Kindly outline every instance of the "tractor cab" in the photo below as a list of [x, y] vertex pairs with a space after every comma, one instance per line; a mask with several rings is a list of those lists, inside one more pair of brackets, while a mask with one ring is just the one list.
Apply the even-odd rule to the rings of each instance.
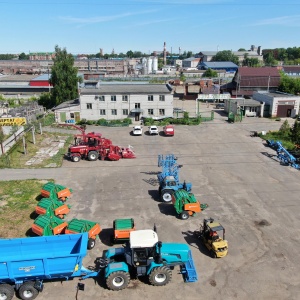
[[164, 180], [164, 183], [166, 187], [172, 187], [177, 186], [177, 184], [176, 180], [174, 176], [166, 176]]
[[[132, 265], [136, 267], [144, 267], [149, 266], [156, 256], [156, 246], [158, 242], [158, 237], [156, 232], [152, 230], [139, 230], [130, 232], [130, 237], [129, 242], [131, 253]], [[138, 272], [145, 272], [146, 270], [139, 269]]]
[[208, 219], [204, 219], [203, 226], [200, 227], [200, 236], [205, 245], [208, 249], [210, 253], [213, 258], [226, 256], [228, 251], [228, 244], [226, 240], [225, 239], [225, 229], [219, 222], [215, 222], [214, 219], [210, 218]]

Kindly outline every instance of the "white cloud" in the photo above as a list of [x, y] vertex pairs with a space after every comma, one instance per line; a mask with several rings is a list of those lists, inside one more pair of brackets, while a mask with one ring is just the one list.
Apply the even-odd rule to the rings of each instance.
[[62, 16], [58, 17], [59, 19], [68, 23], [70, 23], [80, 25], [86, 25], [91, 24], [108, 22], [123, 18], [130, 17], [134, 15], [138, 15], [152, 13], [157, 11], [155, 10], [146, 10], [148, 11], [130, 12], [121, 14], [106, 16], [102, 16], [86, 18], [79, 18], [68, 16]]
[[256, 22], [252, 24], [252, 26], [271, 25], [279, 25], [293, 27], [299, 27], [300, 25], [300, 15], [295, 15], [293, 16], [284, 16], [273, 18], [261, 20]]

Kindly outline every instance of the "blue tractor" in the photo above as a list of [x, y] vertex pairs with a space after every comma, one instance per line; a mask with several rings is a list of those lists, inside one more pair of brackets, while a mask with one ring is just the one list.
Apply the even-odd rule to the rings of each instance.
[[148, 276], [150, 283], [155, 286], [163, 286], [169, 283], [172, 277], [172, 273], [171, 269], [179, 265], [182, 273], [186, 282], [193, 282], [197, 281], [197, 275], [192, 256], [189, 246], [185, 244], [167, 243], [159, 242], [157, 234], [154, 230], [140, 230], [130, 232], [130, 238], [125, 247], [108, 249], [105, 253], [104, 257], [100, 260], [100, 265], [104, 270], [107, 287], [114, 291], [125, 289], [129, 285], [131, 275], [138, 276]]
[[187, 192], [191, 192], [192, 188], [192, 183], [180, 182], [179, 177], [179, 169], [183, 166], [177, 164], [177, 158], [172, 154], [170, 154], [165, 156], [161, 155], [158, 156], [158, 167], [162, 167], [162, 171], [157, 175], [159, 183], [159, 190], [160, 200], [164, 202], [172, 202], [172, 196], [174, 192], [180, 189], [186, 190]]

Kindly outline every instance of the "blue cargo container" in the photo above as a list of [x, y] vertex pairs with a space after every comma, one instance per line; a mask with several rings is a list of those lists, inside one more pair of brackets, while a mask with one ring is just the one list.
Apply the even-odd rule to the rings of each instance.
[[87, 252], [88, 233], [81, 234], [75, 234], [37, 237], [27, 238], [5, 239], [0, 239], [0, 299], [4, 299], [9, 300], [13, 298], [15, 289], [17, 291], [21, 299], [34, 299], [43, 288], [43, 280], [64, 279], [68, 280], [69, 278], [92, 274], [98, 274], [87, 269], [82, 266], [82, 261]]

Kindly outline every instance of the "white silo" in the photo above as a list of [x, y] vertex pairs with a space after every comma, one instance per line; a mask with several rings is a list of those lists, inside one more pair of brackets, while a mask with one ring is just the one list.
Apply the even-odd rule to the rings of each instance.
[[153, 62], [151, 57], [148, 57], [147, 62], [147, 68], [148, 74], [151, 74], [152, 72], [152, 66]]
[[142, 75], [146, 75], [147, 73], [147, 60], [144, 56], [142, 59], [142, 73], [141, 71]]
[[158, 59], [159, 58], [155, 57], [153, 59], [153, 71], [152, 69], [153, 73], [157, 73], [155, 72], [158, 71]]

